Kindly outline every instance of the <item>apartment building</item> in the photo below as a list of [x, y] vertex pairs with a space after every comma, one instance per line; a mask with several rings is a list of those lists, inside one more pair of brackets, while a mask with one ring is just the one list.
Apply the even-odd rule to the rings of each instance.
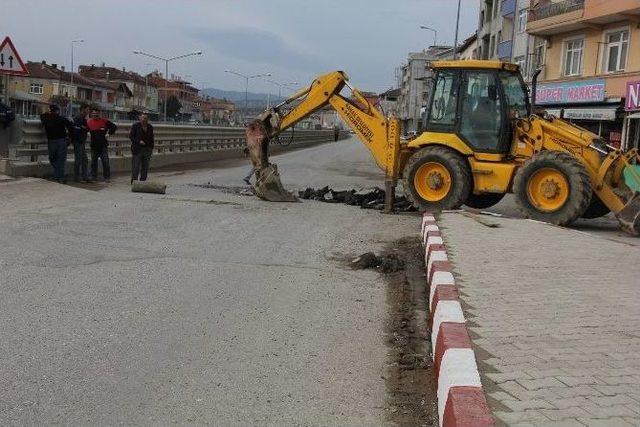
[[154, 115], [158, 113], [158, 90], [148, 79], [135, 72], [108, 66], [104, 64], [97, 66], [93, 64], [89, 65], [81, 65], [78, 72], [83, 76], [106, 83], [113, 84], [124, 84], [133, 95], [126, 106], [118, 109], [119, 114], [123, 119], [129, 118], [131, 111], [143, 111]]
[[56, 64], [48, 64], [44, 61], [41, 62], [29, 62], [25, 64], [29, 74], [25, 76], [10, 76], [9, 80], [8, 93], [10, 103], [16, 114], [27, 117], [36, 116], [44, 111], [49, 103], [55, 102], [62, 105], [64, 114], [73, 115], [81, 103], [87, 103], [98, 106], [104, 110], [108, 116], [112, 117], [115, 110], [116, 102], [120, 99], [124, 102], [125, 98], [130, 97], [131, 93], [125, 88], [118, 85], [109, 85], [102, 82], [87, 78], [76, 73], [71, 73]]
[[477, 39], [476, 58], [484, 59], [502, 60], [519, 64], [525, 80], [530, 81], [535, 69], [542, 65], [542, 59], [544, 55], [544, 41], [527, 33], [527, 26], [530, 0], [480, 0], [480, 12]]
[[158, 88], [158, 95], [161, 109], [165, 100], [173, 96], [178, 99], [182, 106], [180, 113], [180, 118], [184, 120], [202, 120], [201, 107], [198, 95], [200, 91], [190, 83], [175, 75], [171, 75], [171, 79], [166, 80], [162, 73], [156, 71], [147, 76], [152, 85]]
[[396, 76], [398, 80], [399, 93], [397, 98], [396, 107], [396, 112], [401, 124], [402, 129], [405, 134], [419, 132], [422, 128], [422, 119], [428, 99], [428, 66], [431, 61], [441, 59], [451, 59], [453, 52], [452, 46], [431, 46], [427, 49], [420, 52], [409, 52], [407, 59], [407, 63], [398, 68]]
[[640, 0], [531, 0], [527, 28], [529, 33], [544, 40], [545, 52], [544, 68], [536, 94], [536, 103], [545, 107], [552, 112], [576, 123], [600, 135], [612, 145], [638, 146], [640, 100], [638, 98], [640, 75], [640, 55], [633, 55], [640, 45]]

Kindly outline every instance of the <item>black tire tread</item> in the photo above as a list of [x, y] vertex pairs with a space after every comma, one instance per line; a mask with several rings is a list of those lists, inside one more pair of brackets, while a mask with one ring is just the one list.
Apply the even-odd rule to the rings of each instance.
[[[543, 151], [528, 159], [515, 175], [513, 188], [518, 208], [526, 217], [563, 226], [569, 225], [584, 214], [590, 204], [593, 191], [590, 178], [583, 164], [569, 153], [557, 151]], [[565, 205], [557, 211], [550, 213], [538, 211], [528, 200], [526, 178], [537, 169], [540, 163], [551, 163], [567, 167], [570, 171], [568, 178], [570, 186], [569, 199]]]
[[[430, 145], [417, 150], [408, 160], [404, 168], [403, 177], [404, 193], [408, 200], [420, 211], [439, 211], [444, 210], [457, 209], [464, 204], [471, 192], [473, 183], [470, 167], [464, 157], [455, 151], [447, 147], [438, 145]], [[433, 157], [439, 157], [445, 161], [449, 162], [453, 165], [452, 176], [453, 189], [452, 194], [439, 202], [429, 202], [421, 198], [417, 192], [413, 189], [413, 173], [418, 166]]]

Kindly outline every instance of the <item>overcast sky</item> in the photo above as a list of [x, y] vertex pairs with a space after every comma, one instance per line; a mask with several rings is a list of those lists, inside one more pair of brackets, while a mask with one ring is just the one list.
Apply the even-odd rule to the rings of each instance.
[[[457, 0], [140, 0], [1, 0], [3, 20], [0, 30], [12, 38], [24, 61], [45, 61], [70, 66], [70, 40], [80, 38], [86, 41], [75, 48], [75, 64], [104, 63], [144, 73], [165, 67], [152, 59], [133, 55], [132, 50], [139, 49], [160, 56], [174, 56], [201, 49], [204, 55], [170, 63], [170, 72], [183, 76], [197, 85], [232, 90], [244, 90], [243, 80], [224, 72], [228, 68], [245, 74], [272, 73], [273, 79], [282, 82], [296, 81], [306, 84], [317, 74], [335, 69], [347, 70], [353, 84], [363, 90], [383, 91], [394, 84], [394, 69], [406, 59], [407, 52], [419, 50], [433, 43], [433, 32], [418, 29], [421, 24], [438, 29], [438, 44], [453, 44]], [[479, 0], [462, 0], [460, 39], [464, 39], [476, 30]], [[251, 84], [251, 90], [277, 92], [277, 87], [256, 79]]]

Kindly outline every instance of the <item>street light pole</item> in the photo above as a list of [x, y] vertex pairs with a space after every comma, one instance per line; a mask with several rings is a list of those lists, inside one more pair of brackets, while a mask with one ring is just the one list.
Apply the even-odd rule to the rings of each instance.
[[297, 85], [300, 83], [296, 82], [280, 83], [273, 80], [265, 79], [265, 82], [267, 82], [278, 86], [279, 89], [278, 94], [278, 98], [279, 96], [278, 102], [280, 102], [282, 97], [282, 88], [285, 87], [292, 85]]
[[226, 73], [229, 73], [245, 79], [245, 115], [248, 115], [248, 96], [249, 80], [252, 79], [262, 77], [267, 77], [273, 75], [270, 73], [251, 75], [247, 75], [231, 70], [225, 70]]
[[458, 53], [457, 49], [458, 43], [458, 38], [459, 24], [460, 16], [461, 0], [458, 0], [457, 10], [456, 27], [455, 32], [454, 47], [453, 58], [455, 61], [458, 57]]
[[169, 58], [165, 58], [150, 54], [139, 50], [132, 51], [135, 54], [142, 55], [156, 59], [165, 62], [165, 84], [164, 103], [164, 121], [167, 122], [167, 111], [168, 89], [168, 81], [169, 77], [168, 73], [169, 67], [169, 62], [187, 57], [192, 56], [202, 55], [202, 51], [197, 51], [190, 53]]
[[436, 29], [426, 26], [422, 25], [421, 24], [420, 29], [432, 31], [434, 34], [434, 46], [437, 46], [437, 35], [438, 33]]
[[[74, 45], [77, 43], [83, 43], [85, 39], [77, 39], [71, 41], [71, 70], [70, 87], [70, 91], [74, 90], [73, 86], [74, 80]], [[73, 100], [71, 99], [69, 103], [69, 110], [70, 116], [72, 113], [72, 106]], [[71, 92], [73, 93], [77, 92], [76, 90], [75, 92]]]

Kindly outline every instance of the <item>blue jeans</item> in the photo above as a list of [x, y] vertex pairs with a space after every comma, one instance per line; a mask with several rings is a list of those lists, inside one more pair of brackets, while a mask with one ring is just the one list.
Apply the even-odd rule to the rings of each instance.
[[48, 150], [49, 160], [51, 165], [53, 169], [53, 176], [55, 180], [60, 181], [64, 180], [65, 172], [65, 168], [67, 153], [67, 143], [66, 139], [57, 139], [53, 140], [48, 140]]

